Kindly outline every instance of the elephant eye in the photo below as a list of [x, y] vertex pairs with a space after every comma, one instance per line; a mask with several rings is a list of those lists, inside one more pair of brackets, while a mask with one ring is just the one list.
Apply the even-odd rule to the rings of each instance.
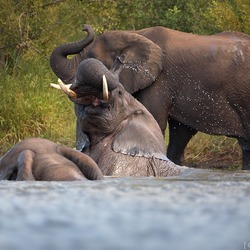
[[121, 97], [122, 95], [123, 94], [121, 90], [119, 90], [118, 93]]

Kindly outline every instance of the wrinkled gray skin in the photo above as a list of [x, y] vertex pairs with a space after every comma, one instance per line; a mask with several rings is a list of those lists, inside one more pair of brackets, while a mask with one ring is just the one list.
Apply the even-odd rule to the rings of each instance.
[[[159, 126], [153, 117], [142, 104], [129, 94], [119, 82], [118, 77], [119, 69], [121, 62], [117, 59], [110, 72], [98, 59], [87, 59], [80, 63], [76, 76], [75, 83], [70, 87], [77, 95], [77, 99], [69, 98], [76, 103], [75, 108], [79, 129], [89, 137], [90, 145], [82, 151], [89, 155], [98, 165], [104, 175], [111, 176], [169, 176], [179, 174], [182, 168], [176, 165], [165, 156], [166, 149], [165, 148], [164, 139]], [[103, 100], [103, 93], [102, 78], [104, 74], [106, 76], [109, 90], [109, 100]], [[77, 139], [82, 137], [78, 135]]]
[[0, 159], [0, 180], [33, 181], [35, 180], [40, 181], [65, 181], [84, 180], [88, 179], [93, 180], [99, 180], [104, 178], [100, 170], [94, 161], [86, 155], [70, 148], [57, 144], [45, 139], [36, 138], [32, 138], [20, 142], [17, 144]]
[[[190, 139], [199, 131], [210, 134], [223, 135], [236, 138], [241, 146], [243, 155], [243, 169], [250, 169], [250, 52], [250, 37], [244, 34], [236, 32], [226, 32], [209, 36], [203, 36], [181, 32], [162, 27], [155, 27], [134, 31], [108, 31], [94, 40], [94, 33], [90, 26], [85, 25], [84, 30], [88, 31], [88, 35], [83, 41], [59, 46], [51, 53], [51, 66], [56, 75], [67, 83], [72, 83], [78, 66], [83, 59], [92, 57], [98, 59], [110, 68], [116, 58], [125, 55], [126, 60], [120, 75], [120, 81], [128, 92], [138, 99], [153, 115], [159, 124], [163, 134], [169, 118], [169, 131], [170, 135], [167, 156], [176, 163], [180, 164], [186, 146]], [[76, 54], [73, 58], [67, 60], [67, 55]], [[82, 144], [86, 143], [86, 138], [82, 137]]]

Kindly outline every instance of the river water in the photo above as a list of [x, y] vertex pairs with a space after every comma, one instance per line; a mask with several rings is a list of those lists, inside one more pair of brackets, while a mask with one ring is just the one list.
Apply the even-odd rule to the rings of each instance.
[[0, 250], [112, 250], [165, 250], [169, 249], [212, 250], [231, 250], [250, 249], [250, 171], [232, 172], [215, 172], [209, 171], [204, 175], [162, 178], [146, 177], [117, 178], [107, 177], [101, 181], [69, 182], [22, 182], [0, 181]]

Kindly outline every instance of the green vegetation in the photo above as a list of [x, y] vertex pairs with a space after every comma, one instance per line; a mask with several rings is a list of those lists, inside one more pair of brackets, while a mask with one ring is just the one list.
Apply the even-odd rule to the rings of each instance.
[[[157, 0], [151, 1], [133, 0], [111, 0], [107, 1], [101, 0], [38, 0], [0, 0], [0, 91], [1, 95], [0, 102], [0, 155], [12, 146], [18, 141], [28, 137], [43, 137], [74, 147], [75, 134], [74, 127], [75, 119], [72, 103], [60, 92], [50, 88], [49, 83], [55, 82], [56, 78], [49, 66], [49, 56], [54, 47], [65, 42], [74, 41], [83, 37], [81, 27], [83, 23], [91, 24], [98, 35], [108, 29], [137, 29], [159, 25], [187, 32], [191, 32], [199, 34], [211, 34], [226, 30], [233, 30], [240, 31], [250, 34], [250, 5], [249, 0], [222, 0], [218, 1], [194, 0]], [[239, 150], [235, 144], [235, 140], [203, 135], [199, 135], [194, 138], [188, 148], [186, 156], [187, 162], [192, 163], [192, 158], [196, 161], [205, 161], [219, 156], [228, 157], [227, 152], [232, 152], [232, 148], [235, 148], [234, 153], [230, 155], [230, 162], [237, 165], [235, 159], [239, 160]]]
[[62, 142], [67, 141], [73, 146], [72, 140], [74, 137], [74, 115], [72, 103], [62, 93], [51, 88], [49, 84], [55, 77], [49, 69], [48, 62], [38, 58], [34, 58], [34, 60], [24, 60], [20, 59], [18, 63], [20, 67], [15, 74], [8, 74], [6, 69], [1, 72], [2, 79], [0, 88], [1, 92], [0, 119], [0, 151], [5, 151], [5, 149], [10, 147], [18, 141], [25, 138], [32, 137], [40, 137], [49, 138], [53, 140]]

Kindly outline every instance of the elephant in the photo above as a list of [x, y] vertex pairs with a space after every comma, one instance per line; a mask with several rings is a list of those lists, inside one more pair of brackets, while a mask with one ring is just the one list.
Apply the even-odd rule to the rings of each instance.
[[[123, 68], [120, 74], [120, 82], [128, 92], [144, 105], [157, 121], [163, 133], [169, 123], [169, 142], [167, 150], [167, 157], [177, 164], [181, 164], [184, 157], [184, 150], [189, 141], [198, 131], [213, 135], [223, 135], [237, 139], [242, 150], [243, 169], [250, 169], [250, 108], [248, 104], [250, 100], [250, 36], [239, 32], [224, 32], [213, 35], [198, 35], [179, 31], [159, 26], [136, 30], [117, 30], [107, 31], [95, 38], [93, 30], [90, 25], [84, 25], [83, 30], [87, 32], [87, 36], [81, 41], [60, 45], [53, 50], [50, 57], [50, 65], [56, 76], [68, 84], [72, 84], [79, 64], [86, 58], [95, 58], [103, 62], [106, 67], [110, 69], [117, 57], [125, 56], [126, 60], [123, 64]], [[66, 56], [75, 54], [69, 60]], [[83, 144], [88, 142], [85, 138]]]
[[[179, 175], [183, 167], [177, 165], [170, 161], [166, 156], [166, 151], [164, 139], [160, 127], [149, 111], [138, 101], [130, 94], [126, 91], [119, 81], [119, 74], [123, 64], [123, 58], [117, 58], [110, 70], [99, 60], [93, 58], [89, 58], [84, 60], [80, 63], [75, 77], [75, 81], [70, 87], [59, 81], [61, 88], [75, 104], [75, 111], [80, 133], [88, 135], [89, 143], [82, 151], [93, 159], [97, 164], [101, 170], [104, 176], [122, 177], [135, 176], [150, 176], [161, 177]], [[81, 135], [77, 135], [77, 139], [81, 145]]]
[[88, 179], [91, 180], [99, 180], [103, 179], [103, 174], [92, 158], [76, 150], [66, 147], [45, 139], [37, 138], [29, 138], [18, 143], [1, 158], [0, 159], [0, 180], [32, 181], [80, 181]]

